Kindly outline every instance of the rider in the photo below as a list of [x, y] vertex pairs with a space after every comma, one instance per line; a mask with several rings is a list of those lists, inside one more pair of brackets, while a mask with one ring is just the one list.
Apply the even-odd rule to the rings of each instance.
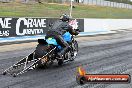
[[69, 25], [69, 23], [70, 19], [68, 15], [64, 14], [61, 16], [60, 15], [60, 20], [56, 21], [52, 26], [50, 30], [48, 30], [48, 33], [47, 31], [45, 39], [48, 39], [50, 37], [54, 37], [56, 39], [57, 43], [63, 47], [63, 51], [62, 49], [58, 54], [61, 59], [63, 55], [66, 51], [67, 50], [69, 49], [69, 44], [65, 41], [64, 40], [62, 36], [67, 32], [68, 32], [72, 35], [78, 35], [79, 33], [72, 28], [73, 27]]

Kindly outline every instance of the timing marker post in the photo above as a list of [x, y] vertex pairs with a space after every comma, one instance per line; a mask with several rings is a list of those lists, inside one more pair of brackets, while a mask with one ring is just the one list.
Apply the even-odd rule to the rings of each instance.
[[72, 14], [73, 2], [75, 0], [71, 0], [70, 11], [70, 16], [72, 19]]

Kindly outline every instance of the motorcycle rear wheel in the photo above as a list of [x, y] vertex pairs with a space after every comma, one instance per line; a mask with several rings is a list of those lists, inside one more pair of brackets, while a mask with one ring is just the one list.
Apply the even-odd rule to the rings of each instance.
[[63, 65], [64, 60], [63, 59], [59, 59], [58, 61], [58, 65], [61, 66]]

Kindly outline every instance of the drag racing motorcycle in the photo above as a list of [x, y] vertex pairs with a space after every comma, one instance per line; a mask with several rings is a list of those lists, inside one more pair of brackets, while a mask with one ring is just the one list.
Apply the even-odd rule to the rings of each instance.
[[[52, 65], [55, 60], [57, 60], [59, 66], [60, 66], [64, 63], [69, 61], [73, 61], [76, 57], [78, 53], [78, 44], [76, 40], [75, 40], [73, 35], [72, 35], [68, 32], [66, 32], [63, 36], [64, 40], [67, 41], [69, 45], [69, 49], [64, 53], [65, 54], [61, 56], [63, 57], [61, 58], [58, 57], [58, 52], [60, 52], [63, 48], [55, 41], [57, 40], [53, 38], [49, 38], [45, 40], [43, 39], [38, 39], [38, 43], [41, 44], [43, 44], [43, 50], [41, 47], [40, 49], [38, 44], [38, 47], [36, 47], [35, 53], [35, 57], [37, 58], [41, 58], [40, 64], [39, 65], [47, 67], [48, 66]], [[49, 52], [50, 52], [47, 56], [43, 58], [42, 56], [48, 53]], [[43, 52], [40, 52], [41, 51]]]
[[[63, 65], [65, 63], [70, 61], [74, 61], [74, 60], [76, 57], [78, 53], [78, 44], [76, 40], [75, 40], [73, 35], [72, 35], [68, 32], [66, 32], [63, 36], [64, 40], [68, 42], [69, 46], [69, 49], [63, 54], [61, 59], [58, 57], [57, 53], [61, 51], [63, 48], [55, 41], [57, 40], [53, 38], [49, 38], [45, 40], [43, 39], [38, 39], [38, 44], [35, 51], [31, 53], [30, 54], [19, 61], [2, 72], [3, 75], [9, 74], [14, 76], [12, 77], [15, 77], [24, 73], [30, 70], [32, 70], [38, 67], [46, 67], [50, 66], [56, 61], [57, 61], [59, 66]], [[74, 28], [77, 28], [77, 25], [76, 20], [72, 20], [70, 24], [69, 22], [69, 24], [74, 27], [73, 28], [77, 31], [79, 31], [79, 29], [76, 29]], [[39, 48], [40, 45], [44, 46], [42, 47], [44, 48]]]

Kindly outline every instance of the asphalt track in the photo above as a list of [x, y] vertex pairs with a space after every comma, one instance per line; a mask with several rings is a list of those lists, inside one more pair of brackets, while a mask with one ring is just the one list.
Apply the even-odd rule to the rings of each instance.
[[[108, 35], [104, 35], [110, 38], [97, 40], [95, 40], [99, 37], [95, 35], [96, 39], [91, 41], [88, 40], [82, 41], [79, 42], [79, 52], [78, 56], [75, 61], [68, 63], [65, 64], [61, 67], [59, 67], [55, 64], [49, 68], [47, 69], [38, 69], [30, 71], [22, 75], [15, 77], [15, 78], [11, 76], [7, 75], [6, 76], [0, 75], [0, 88], [132, 88], [132, 83], [128, 84], [94, 84], [78, 85], [76, 82], [76, 71], [77, 67], [81, 65], [82, 66], [86, 69], [87, 73], [92, 74], [128, 74], [132, 75], [132, 31], [127, 31], [123, 32], [119, 32], [116, 34]], [[26, 55], [27, 55], [35, 49], [33, 48], [28, 48], [27, 49], [28, 45], [21, 50], [17, 50], [1, 52], [0, 55], [0, 72], [4, 71], [3, 70], [11, 65]], [[85, 37], [88, 38], [90, 37]]]

